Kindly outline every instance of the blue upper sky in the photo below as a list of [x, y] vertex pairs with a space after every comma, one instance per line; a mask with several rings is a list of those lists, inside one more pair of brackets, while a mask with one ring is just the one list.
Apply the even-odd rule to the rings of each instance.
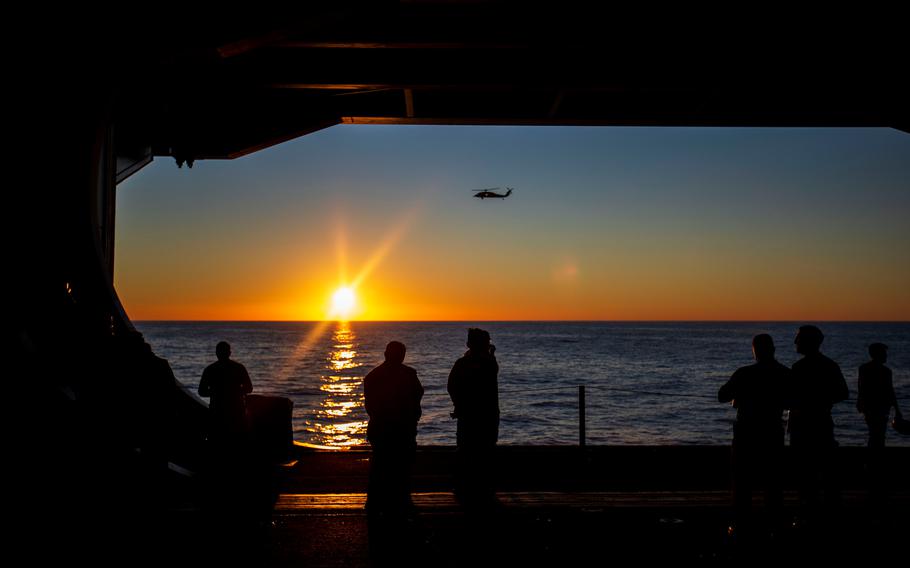
[[[486, 313], [490, 319], [910, 319], [910, 135], [890, 129], [802, 129], [398, 126], [338, 126], [232, 161], [202, 161], [179, 170], [171, 159], [159, 159], [118, 188], [117, 286], [133, 318], [318, 319], [326, 292], [371, 265], [362, 285], [363, 317], [374, 319], [469, 319]], [[472, 199], [470, 189], [494, 186], [517, 188], [508, 201]]]

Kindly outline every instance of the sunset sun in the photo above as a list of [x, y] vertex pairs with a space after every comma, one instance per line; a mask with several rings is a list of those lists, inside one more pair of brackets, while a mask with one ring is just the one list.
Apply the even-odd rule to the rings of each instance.
[[345, 318], [351, 315], [356, 301], [354, 290], [349, 287], [339, 287], [334, 293], [332, 297], [332, 313], [339, 317]]

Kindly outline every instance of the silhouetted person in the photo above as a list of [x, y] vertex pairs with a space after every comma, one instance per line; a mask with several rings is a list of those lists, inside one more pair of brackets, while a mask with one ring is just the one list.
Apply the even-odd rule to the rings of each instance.
[[857, 408], [859, 412], [863, 413], [869, 432], [868, 445], [869, 449], [885, 447], [885, 437], [891, 408], [895, 408], [895, 418], [901, 418], [902, 414], [898, 406], [892, 379], [892, 372], [885, 364], [887, 360], [887, 346], [882, 343], [874, 343], [869, 346], [869, 353], [872, 360], [860, 366], [858, 376], [858, 391]]
[[752, 494], [758, 484], [764, 486], [768, 516], [773, 529], [780, 520], [782, 497], [780, 474], [784, 437], [782, 414], [785, 404], [785, 390], [789, 383], [791, 370], [774, 359], [775, 349], [771, 335], [759, 334], [752, 339], [752, 348], [755, 364], [738, 369], [718, 391], [719, 402], [732, 402], [737, 411], [732, 445], [734, 501], [737, 532], [747, 531], [752, 524]]
[[248, 433], [249, 426], [245, 400], [245, 395], [252, 392], [252, 384], [246, 368], [241, 364], [230, 359], [231, 347], [226, 341], [220, 341], [216, 347], [216, 355], [218, 360], [205, 368], [198, 388], [199, 396], [210, 397], [209, 414], [209, 440], [218, 444], [230, 444], [242, 441]]
[[[220, 535], [236, 529], [262, 511], [270, 508], [267, 470], [255, 454], [250, 435], [250, 422], [246, 406], [246, 395], [252, 391], [252, 384], [246, 368], [241, 364], [230, 359], [231, 347], [227, 342], [221, 341], [216, 346], [217, 361], [206, 367], [202, 375], [198, 391], [201, 397], [210, 397], [208, 416], [208, 445], [203, 480], [204, 494], [206, 509], [212, 513], [212, 529]], [[227, 554], [227, 549], [220, 549], [221, 553]]]
[[470, 505], [491, 504], [495, 499], [495, 490], [493, 481], [494, 453], [497, 441], [500, 415], [498, 395], [498, 363], [494, 355], [495, 351], [488, 332], [478, 328], [469, 328], [467, 342], [468, 351], [454, 365], [449, 375], [447, 389], [454, 405], [454, 416], [457, 420], [457, 447], [456, 496], [464, 503]]
[[403, 364], [406, 352], [405, 344], [392, 340], [385, 349], [385, 361], [368, 373], [364, 380], [365, 407], [369, 417], [367, 437], [372, 449], [367, 506], [370, 514], [383, 513], [403, 514], [411, 508], [410, 487], [410, 469], [416, 454], [417, 423], [421, 415], [421, 401], [424, 391], [414, 369]]
[[867, 460], [868, 482], [874, 498], [884, 495], [886, 481], [883, 451], [885, 444], [886, 433], [891, 408], [895, 408], [895, 419], [902, 418], [893, 386], [892, 372], [885, 364], [887, 360], [887, 346], [882, 343], [874, 343], [869, 346], [870, 361], [861, 365], [858, 372], [858, 389], [857, 408], [864, 416], [868, 429], [868, 447]]
[[847, 399], [849, 394], [846, 382], [839, 366], [819, 351], [824, 337], [819, 327], [808, 325], [800, 327], [795, 339], [796, 351], [804, 356], [792, 365], [793, 372], [789, 397], [790, 416], [789, 421], [790, 442], [796, 464], [800, 499], [806, 513], [811, 517], [818, 513], [819, 493], [823, 488], [829, 503], [838, 497], [834, 479], [835, 473], [832, 459], [837, 443], [834, 436], [834, 425], [831, 414], [833, 404]]

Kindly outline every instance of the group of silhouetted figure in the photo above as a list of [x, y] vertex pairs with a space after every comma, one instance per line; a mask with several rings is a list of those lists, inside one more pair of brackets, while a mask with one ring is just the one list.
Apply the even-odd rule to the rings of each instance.
[[[732, 446], [734, 506], [738, 530], [744, 531], [755, 524], [752, 508], [753, 491], [764, 487], [768, 523], [779, 524], [782, 520], [785, 427], [782, 413], [789, 411], [786, 429], [789, 433], [794, 479], [799, 493], [801, 522], [812, 522], [838, 501], [834, 452], [837, 445], [831, 411], [834, 404], [849, 398], [847, 383], [838, 364], [820, 352], [824, 337], [818, 326], [801, 326], [794, 341], [801, 358], [789, 368], [775, 360], [775, 345], [770, 334], [756, 335], [751, 342], [755, 363], [737, 370], [718, 392], [719, 402], [732, 402], [737, 410]], [[366, 506], [371, 515], [407, 515], [413, 508], [410, 491], [411, 469], [416, 457], [416, 439], [424, 391], [415, 369], [404, 364], [407, 346], [394, 340], [385, 347], [384, 362], [369, 372], [364, 379], [365, 410], [369, 416], [367, 437], [372, 449]], [[454, 363], [446, 384], [457, 421], [456, 440], [455, 495], [464, 506], [481, 508], [496, 504], [493, 468], [500, 419], [498, 381], [499, 367], [489, 333], [479, 328], [468, 329], [467, 352]], [[249, 420], [244, 401], [253, 388], [245, 366], [230, 359], [230, 345], [222, 341], [215, 347], [218, 360], [204, 370], [198, 394], [209, 397], [209, 443], [223, 456], [248, 437]], [[891, 410], [895, 409], [895, 422], [903, 422], [893, 387], [891, 370], [886, 366], [887, 346], [879, 342], [869, 346], [870, 361], [859, 367], [857, 409], [863, 414], [869, 430], [867, 468], [873, 486], [884, 473], [883, 447]]]
[[[372, 514], [389, 516], [409, 514], [413, 507], [410, 491], [411, 468], [416, 456], [417, 425], [422, 413], [421, 402], [424, 392], [415, 369], [404, 364], [406, 345], [392, 340], [385, 349], [384, 362], [368, 373], [364, 380], [365, 409], [369, 417], [367, 437], [372, 449], [368, 487], [367, 509]], [[465, 506], [482, 507], [495, 503], [493, 476], [493, 454], [498, 438], [499, 419], [498, 378], [499, 369], [489, 332], [478, 328], [469, 328], [467, 340], [468, 351], [455, 362], [448, 380], [448, 390], [454, 406], [453, 417], [457, 419], [455, 489], [456, 496]], [[210, 452], [216, 467], [234, 467], [233, 459], [249, 440], [250, 425], [245, 400], [253, 387], [244, 365], [230, 359], [231, 345], [222, 341], [216, 347], [217, 361], [205, 368], [199, 387], [199, 395], [210, 398], [208, 433]]]
[[[417, 424], [421, 414], [420, 402], [424, 392], [415, 370], [403, 363], [407, 348], [401, 342], [393, 341], [386, 346], [384, 362], [368, 373], [364, 380], [365, 405], [369, 418], [367, 437], [372, 449], [367, 508], [371, 515], [406, 515], [412, 508], [410, 492], [410, 470], [416, 455]], [[455, 489], [456, 496], [465, 506], [482, 507], [495, 503], [495, 493], [492, 474], [493, 452], [498, 439], [499, 418], [498, 379], [499, 368], [489, 332], [472, 327], [468, 332], [466, 353], [456, 361], [449, 375], [447, 389], [454, 405], [453, 417], [457, 419]]]
[[[776, 361], [773, 338], [767, 334], [756, 335], [751, 342], [755, 363], [737, 370], [718, 392], [719, 402], [732, 402], [737, 410], [732, 447], [734, 502], [737, 532], [750, 531], [757, 523], [752, 508], [752, 493], [759, 485], [765, 488], [767, 522], [772, 530], [782, 522], [782, 503], [784, 432], [783, 411], [790, 410], [787, 425], [800, 508], [797, 524], [814, 524], [839, 501], [833, 450], [837, 447], [831, 411], [833, 405], [849, 398], [848, 386], [839, 365], [820, 352], [824, 336], [819, 327], [807, 325], [799, 328], [795, 340], [796, 352], [803, 356], [789, 368]], [[895, 408], [895, 422], [902, 419], [893, 387], [891, 370], [886, 366], [887, 345], [874, 343], [868, 347], [871, 360], [859, 367], [857, 408], [864, 416], [869, 430], [867, 468], [872, 486], [881, 482], [884, 474], [883, 448], [891, 408]]]

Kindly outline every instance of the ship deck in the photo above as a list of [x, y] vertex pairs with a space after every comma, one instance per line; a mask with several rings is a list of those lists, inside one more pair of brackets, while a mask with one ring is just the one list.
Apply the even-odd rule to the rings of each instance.
[[[420, 448], [413, 470], [413, 513], [399, 519], [367, 514], [364, 508], [369, 451], [318, 451], [296, 448], [295, 461], [280, 468], [277, 504], [267, 517], [252, 518], [232, 513], [230, 506], [214, 511], [199, 507], [191, 492], [167, 492], [169, 501], [150, 514], [138, 512], [128, 496], [99, 510], [81, 512], [70, 540], [49, 545], [41, 539], [46, 526], [67, 521], [40, 516], [21, 524], [36, 540], [31, 555], [62, 559], [75, 555], [91, 558], [96, 565], [122, 565], [125, 557], [172, 566], [228, 565], [283, 566], [505, 566], [568, 566], [592, 563], [696, 562], [713, 566], [744, 562], [891, 562], [906, 558], [905, 538], [910, 532], [910, 481], [906, 475], [910, 448], [887, 448], [888, 474], [871, 485], [880, 491], [875, 501], [862, 466], [863, 448], [840, 448], [836, 459], [842, 498], [811, 523], [789, 523], [801, 513], [792, 484], [785, 488], [785, 521], [773, 532], [727, 533], [732, 517], [729, 487], [729, 447], [499, 447], [497, 506], [479, 511], [462, 509], [450, 491], [454, 450], [441, 447]], [[764, 502], [756, 496], [755, 509], [761, 516]]]
[[[732, 517], [729, 483], [729, 447], [540, 447], [500, 446], [497, 465], [498, 507], [481, 511], [463, 510], [450, 491], [454, 450], [442, 447], [420, 448], [414, 467], [413, 489], [414, 513], [405, 519], [373, 518], [364, 509], [369, 453], [365, 451], [324, 452], [300, 449], [295, 464], [286, 470], [271, 523], [264, 529], [255, 560], [277, 566], [394, 566], [573, 565], [592, 562], [692, 562], [715, 564], [751, 561], [803, 562], [892, 560], [906, 555], [899, 544], [910, 528], [905, 512], [910, 504], [910, 484], [904, 475], [910, 454], [909, 448], [888, 448], [888, 477], [873, 484], [882, 491], [879, 501], [873, 501], [863, 465], [864, 448], [839, 448], [835, 465], [841, 500], [826, 509], [823, 518], [803, 525], [795, 489], [789, 482], [784, 493], [785, 522], [775, 532], [727, 533]], [[764, 501], [756, 495], [755, 510], [761, 516]]]

